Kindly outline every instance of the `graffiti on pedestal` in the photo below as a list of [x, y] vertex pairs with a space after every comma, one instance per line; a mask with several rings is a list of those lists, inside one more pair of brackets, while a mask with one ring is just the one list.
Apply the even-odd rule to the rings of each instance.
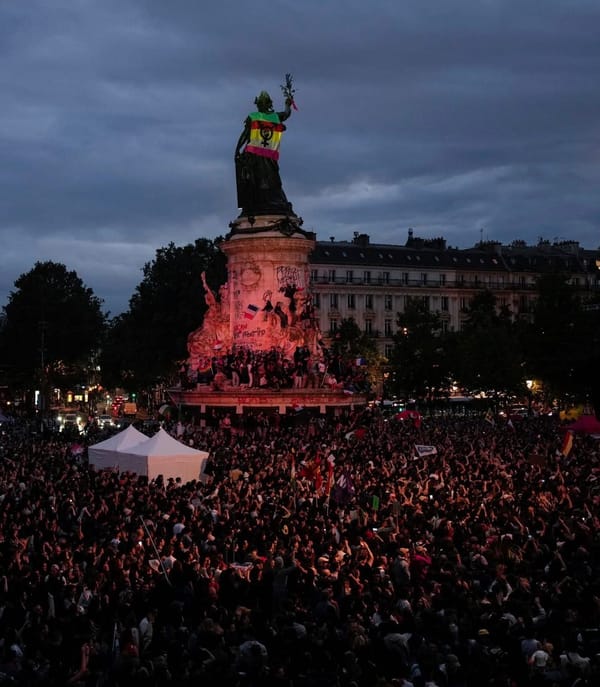
[[279, 349], [287, 356], [292, 356], [297, 347], [306, 347], [313, 352], [319, 350], [321, 337], [312, 297], [309, 291], [308, 267], [291, 264], [280, 264], [268, 268], [252, 258], [231, 266], [228, 282], [219, 289], [218, 295], [208, 286], [204, 273], [202, 279], [207, 308], [202, 325], [188, 336], [189, 365], [196, 369], [200, 358], [228, 353], [237, 348], [246, 348], [257, 350]]

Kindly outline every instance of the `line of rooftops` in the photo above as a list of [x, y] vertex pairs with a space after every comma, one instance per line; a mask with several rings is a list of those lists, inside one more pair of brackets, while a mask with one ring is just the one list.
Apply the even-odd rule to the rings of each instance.
[[462, 249], [449, 247], [443, 237], [427, 239], [415, 237], [412, 229], [409, 229], [405, 245], [372, 244], [368, 234], [356, 232], [352, 241], [335, 241], [334, 236], [328, 241], [318, 241], [310, 258], [310, 264], [364, 264], [394, 267], [431, 267], [460, 269], [522, 271], [539, 273], [560, 271], [595, 274], [596, 278], [600, 277], [600, 249], [587, 249], [580, 247], [579, 242], [568, 240], [556, 241], [540, 240], [537, 245], [530, 245], [519, 239], [506, 246], [496, 241], [482, 241], [471, 248]]

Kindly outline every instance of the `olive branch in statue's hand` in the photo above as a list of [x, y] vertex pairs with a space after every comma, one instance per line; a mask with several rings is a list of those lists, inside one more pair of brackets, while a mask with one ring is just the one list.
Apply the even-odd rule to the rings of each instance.
[[294, 99], [295, 89], [293, 86], [293, 78], [290, 73], [286, 73], [285, 78], [285, 85], [281, 85], [280, 87], [283, 93], [286, 103], [287, 104], [292, 106], [294, 110], [298, 109], [295, 103]]

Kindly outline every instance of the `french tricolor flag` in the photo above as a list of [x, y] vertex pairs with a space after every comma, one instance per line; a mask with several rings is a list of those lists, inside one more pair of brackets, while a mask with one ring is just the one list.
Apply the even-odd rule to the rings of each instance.
[[244, 313], [244, 318], [247, 319], [252, 320], [255, 316], [259, 310], [259, 307], [255, 305], [251, 304], [249, 304], [246, 309]]

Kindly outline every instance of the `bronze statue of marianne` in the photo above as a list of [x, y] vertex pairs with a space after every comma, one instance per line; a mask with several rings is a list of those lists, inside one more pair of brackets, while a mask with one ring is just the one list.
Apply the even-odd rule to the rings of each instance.
[[241, 210], [241, 216], [280, 215], [295, 216], [291, 204], [287, 199], [283, 189], [279, 171], [279, 147], [282, 135], [286, 128], [283, 122], [289, 118], [294, 101], [291, 89], [285, 93], [285, 110], [281, 112], [274, 112], [271, 97], [263, 90], [254, 102], [258, 110], [249, 114], [235, 150], [235, 160], [238, 206]]

